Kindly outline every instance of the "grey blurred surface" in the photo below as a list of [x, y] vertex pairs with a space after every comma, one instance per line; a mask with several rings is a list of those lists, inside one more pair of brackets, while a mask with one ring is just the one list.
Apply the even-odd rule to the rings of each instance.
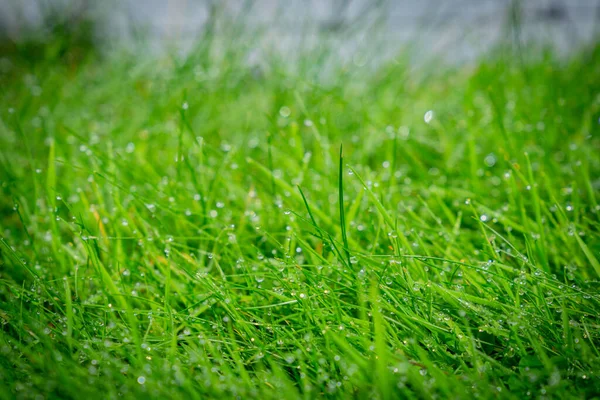
[[359, 51], [372, 51], [382, 55], [391, 54], [402, 46], [409, 46], [414, 55], [439, 55], [448, 60], [468, 60], [486, 51], [508, 31], [504, 28], [516, 18], [520, 20], [519, 40], [526, 41], [533, 39], [550, 44], [560, 52], [565, 54], [585, 43], [596, 40], [600, 16], [600, 0], [531, 0], [518, 2], [521, 13], [514, 15], [515, 2], [510, 0], [320, 0], [264, 0], [260, 1], [158, 0], [0, 0], [0, 25], [4, 33], [14, 38], [43, 24], [44, 16], [50, 9], [62, 15], [80, 15], [85, 12], [96, 21], [95, 32], [97, 38], [104, 43], [121, 44], [134, 43], [135, 32], [143, 32], [147, 42], [158, 51], [168, 45], [174, 45], [185, 51], [206, 28], [208, 22], [224, 18], [237, 21], [249, 28], [243, 35], [251, 35], [261, 31], [261, 46], [274, 48], [282, 52], [293, 52], [300, 46], [318, 46], [325, 35], [335, 41], [341, 52], [351, 55]]

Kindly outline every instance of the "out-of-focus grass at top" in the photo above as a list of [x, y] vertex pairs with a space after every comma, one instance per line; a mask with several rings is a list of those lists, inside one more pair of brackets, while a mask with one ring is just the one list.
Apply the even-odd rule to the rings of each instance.
[[250, 45], [216, 46], [206, 39], [185, 57], [136, 58], [126, 54], [102, 55], [92, 51], [75, 63], [48, 52], [46, 61], [31, 63], [18, 56], [4, 56], [0, 66], [0, 173], [1, 179], [0, 306], [0, 392], [5, 397], [106, 398], [150, 396], [156, 398], [246, 397], [277, 398], [463, 398], [590, 397], [598, 393], [600, 235], [598, 195], [599, 177], [600, 51], [592, 47], [565, 61], [534, 48], [523, 57], [504, 49], [474, 65], [451, 67], [429, 62], [418, 69], [401, 57], [374, 68], [331, 62], [325, 47], [289, 63], [272, 53], [249, 67]]

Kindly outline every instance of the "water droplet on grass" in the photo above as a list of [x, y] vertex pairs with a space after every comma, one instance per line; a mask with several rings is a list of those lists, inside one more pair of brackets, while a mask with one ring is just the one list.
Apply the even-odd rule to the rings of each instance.
[[484, 161], [487, 166], [490, 167], [494, 166], [496, 163], [496, 158], [494, 154], [492, 153], [491, 153], [485, 157]]
[[284, 106], [280, 108], [279, 112], [280, 116], [284, 117], [285, 118], [289, 117], [291, 115], [291, 111], [289, 107], [285, 106]]
[[434, 114], [432, 110], [428, 110], [424, 115], [424, 122], [428, 124], [431, 122], [434, 116]]

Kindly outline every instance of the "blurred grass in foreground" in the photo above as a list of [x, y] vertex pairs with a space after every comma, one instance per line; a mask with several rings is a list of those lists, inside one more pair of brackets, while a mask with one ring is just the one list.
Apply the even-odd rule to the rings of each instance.
[[126, 54], [101, 55], [87, 50], [74, 57], [46, 49], [35, 62], [20, 48], [0, 61], [0, 220], [2, 229], [0, 243], [0, 395], [5, 398], [229, 397], [288, 398], [495, 398], [589, 398], [599, 394], [600, 174], [600, 47], [587, 48], [568, 60], [557, 60], [551, 52], [527, 47], [521, 58], [505, 47], [474, 65], [449, 67], [435, 61], [415, 69], [401, 57], [372, 68], [327, 61], [328, 49], [299, 56], [292, 64], [271, 53], [251, 68], [247, 62], [252, 47], [233, 42], [219, 49], [206, 39], [186, 56], [141, 58]]

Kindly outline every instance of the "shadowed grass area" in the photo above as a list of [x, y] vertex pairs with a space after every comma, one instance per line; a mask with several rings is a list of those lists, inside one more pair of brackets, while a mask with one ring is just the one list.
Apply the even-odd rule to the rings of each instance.
[[592, 47], [565, 61], [533, 48], [524, 59], [502, 49], [473, 65], [453, 67], [434, 62], [416, 68], [399, 58], [372, 68], [324, 61], [327, 50], [299, 57], [292, 65], [269, 54], [254, 68], [245, 61], [251, 49], [232, 43], [223, 54], [203, 42], [185, 57], [138, 58], [125, 54], [102, 57], [91, 51], [75, 63], [50, 57], [30, 64], [15, 54], [2, 59], [0, 81], [0, 220], [2, 229], [0, 243], [0, 394], [6, 398], [145, 398], [440, 398], [589, 398], [599, 394], [600, 156], [600, 51]]

